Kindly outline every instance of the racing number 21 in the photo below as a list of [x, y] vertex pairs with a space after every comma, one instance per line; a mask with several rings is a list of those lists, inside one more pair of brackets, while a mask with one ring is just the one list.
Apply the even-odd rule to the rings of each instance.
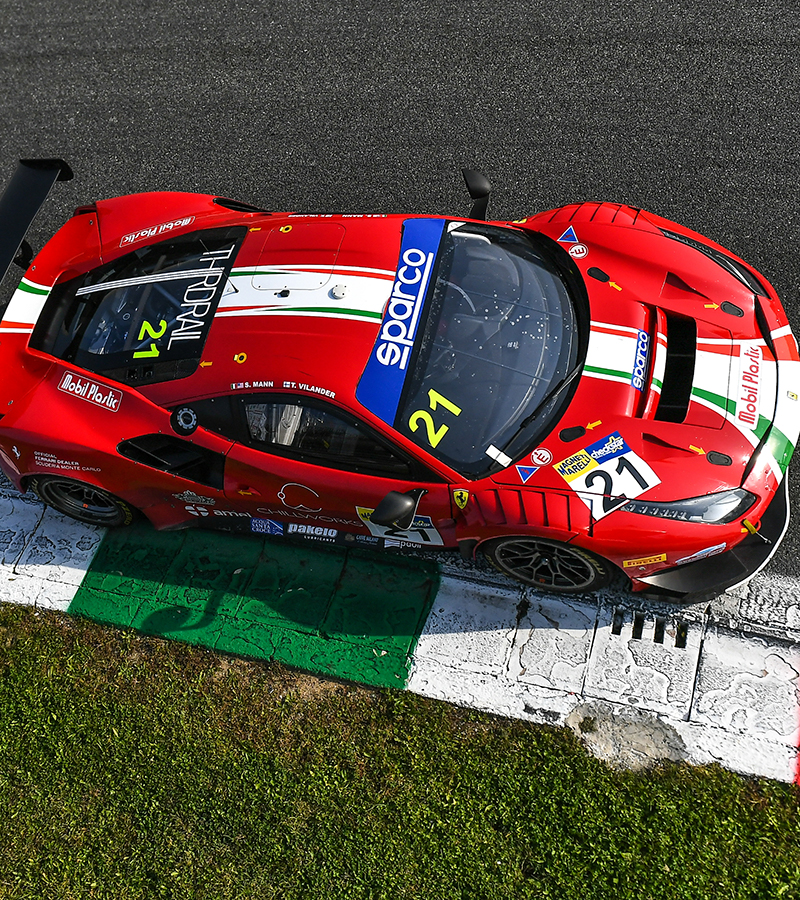
[[162, 319], [159, 323], [159, 331], [155, 330], [149, 321], [143, 321], [138, 336], [138, 340], [142, 342], [147, 336], [155, 340], [150, 344], [150, 349], [137, 351], [133, 352], [133, 358], [152, 357], [157, 357], [159, 354], [159, 350], [154, 341], [159, 339], [165, 334], [167, 327], [167, 322]]
[[[600, 468], [596, 468], [585, 477], [585, 484], [587, 488], [593, 488], [595, 482], [599, 479], [603, 484], [602, 506], [605, 514], [628, 502], [628, 497], [623, 493], [616, 497], [611, 496], [613, 489], [613, 479], [611, 474]], [[616, 473], [622, 475], [627, 471], [644, 492], [649, 486], [648, 482], [629, 460], [624, 455], [617, 458]]]
[[[436, 448], [449, 429], [448, 424], [442, 424], [437, 428], [433, 418], [429, 412], [423, 409], [413, 412], [410, 417], [408, 423], [412, 432], [416, 432], [421, 424], [424, 424], [428, 441], [432, 448]], [[455, 416], [460, 415], [462, 409], [432, 388], [428, 392], [430, 410], [435, 411], [440, 406], [447, 410]]]

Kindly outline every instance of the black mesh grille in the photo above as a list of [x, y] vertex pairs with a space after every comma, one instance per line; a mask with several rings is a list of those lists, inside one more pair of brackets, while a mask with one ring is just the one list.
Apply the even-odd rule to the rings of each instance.
[[687, 414], [692, 388], [696, 354], [696, 324], [694, 320], [667, 312], [666, 316], [667, 324], [667, 341], [666, 362], [660, 398], [655, 416], [657, 420], [682, 423]]

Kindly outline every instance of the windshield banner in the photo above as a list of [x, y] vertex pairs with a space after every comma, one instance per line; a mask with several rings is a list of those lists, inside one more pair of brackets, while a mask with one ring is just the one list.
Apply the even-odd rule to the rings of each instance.
[[435, 259], [445, 224], [442, 219], [410, 219], [405, 221], [399, 260], [390, 298], [384, 313], [377, 339], [356, 390], [356, 397], [360, 403], [388, 424], [393, 424], [404, 384], [415, 339], [418, 332]]

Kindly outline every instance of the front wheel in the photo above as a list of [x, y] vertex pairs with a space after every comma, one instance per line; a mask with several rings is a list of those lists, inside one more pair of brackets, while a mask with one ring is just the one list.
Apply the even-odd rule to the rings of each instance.
[[85, 523], [98, 526], [113, 527], [131, 524], [135, 516], [134, 509], [124, 501], [95, 486], [70, 479], [56, 476], [37, 476], [30, 479], [27, 486], [31, 490], [46, 504], [66, 515]]
[[547, 590], [569, 593], [592, 591], [604, 586], [611, 580], [613, 570], [610, 563], [581, 548], [550, 540], [533, 537], [509, 537], [489, 542], [482, 550], [492, 564], [501, 572], [526, 584]]

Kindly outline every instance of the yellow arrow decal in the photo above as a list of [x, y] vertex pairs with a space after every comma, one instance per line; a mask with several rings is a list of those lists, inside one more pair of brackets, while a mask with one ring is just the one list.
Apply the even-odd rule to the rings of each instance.
[[701, 448], [697, 447], [693, 445], [689, 445], [689, 449], [695, 452], [700, 455], [705, 455], [705, 450]]
[[213, 365], [213, 361], [201, 361], [200, 366], [201, 367], [208, 367]]
[[586, 426], [588, 430], [592, 430], [593, 429], [601, 424], [602, 424], [601, 420], [597, 420], [597, 421], [590, 423]]

